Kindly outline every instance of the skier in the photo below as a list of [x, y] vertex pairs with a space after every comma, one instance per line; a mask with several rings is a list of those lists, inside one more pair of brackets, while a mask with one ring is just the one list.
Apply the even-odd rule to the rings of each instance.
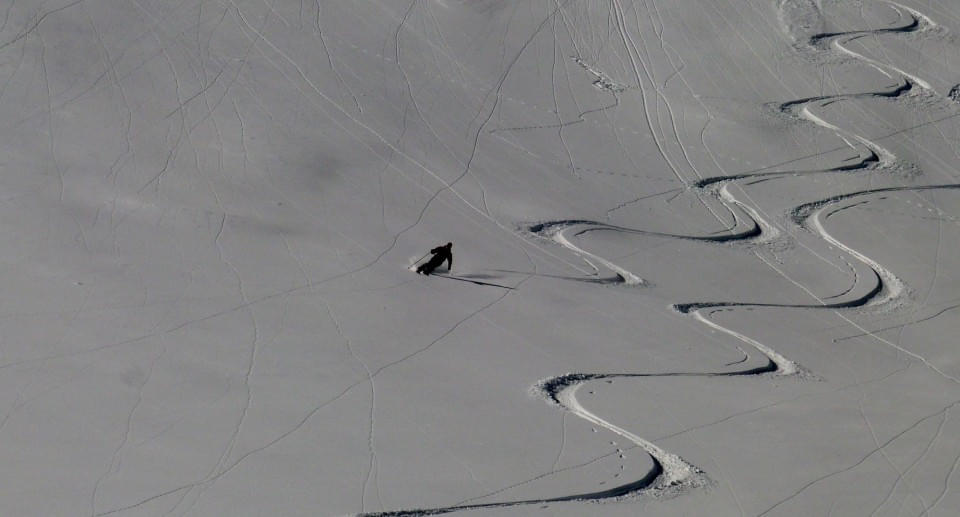
[[429, 275], [446, 260], [449, 272], [452, 268], [452, 243], [448, 242], [446, 245], [434, 248], [430, 252], [433, 256], [424, 264], [418, 267], [416, 271], [419, 274]]

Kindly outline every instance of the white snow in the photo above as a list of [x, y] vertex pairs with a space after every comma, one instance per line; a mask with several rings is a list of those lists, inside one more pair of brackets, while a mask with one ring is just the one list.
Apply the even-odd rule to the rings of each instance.
[[[942, 1], [680, 0], [177, 0], [7, 0], [0, 11], [0, 515], [475, 515], [950, 516], [960, 507], [960, 349], [960, 151], [960, 4]], [[453, 278], [416, 276], [410, 264], [430, 248], [453, 241]]]

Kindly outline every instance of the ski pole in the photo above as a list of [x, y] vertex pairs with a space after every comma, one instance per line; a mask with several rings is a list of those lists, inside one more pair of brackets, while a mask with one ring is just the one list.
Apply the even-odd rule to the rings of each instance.
[[431, 253], [429, 252], [428, 252], [412, 263], [410, 267], [411, 267], [417, 264], [425, 258]]

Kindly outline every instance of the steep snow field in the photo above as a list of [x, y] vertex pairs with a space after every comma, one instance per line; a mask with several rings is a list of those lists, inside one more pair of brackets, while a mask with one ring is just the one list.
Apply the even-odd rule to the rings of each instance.
[[[3, 0], [0, 14], [0, 516], [481, 515], [952, 516], [960, 504], [960, 3], [943, 0], [129, 0]], [[452, 240], [455, 279], [414, 275], [408, 268], [423, 252]]]

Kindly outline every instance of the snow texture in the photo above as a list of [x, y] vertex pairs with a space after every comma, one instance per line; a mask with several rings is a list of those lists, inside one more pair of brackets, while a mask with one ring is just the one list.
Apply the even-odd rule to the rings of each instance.
[[[512, 515], [953, 515], [960, 506], [960, 356], [955, 337], [960, 330], [960, 102], [960, 5], [945, 1], [664, 0], [216, 0], [9, 0], [0, 6], [0, 282], [0, 515]], [[456, 267], [450, 274], [414, 275], [416, 256], [452, 241]]]

